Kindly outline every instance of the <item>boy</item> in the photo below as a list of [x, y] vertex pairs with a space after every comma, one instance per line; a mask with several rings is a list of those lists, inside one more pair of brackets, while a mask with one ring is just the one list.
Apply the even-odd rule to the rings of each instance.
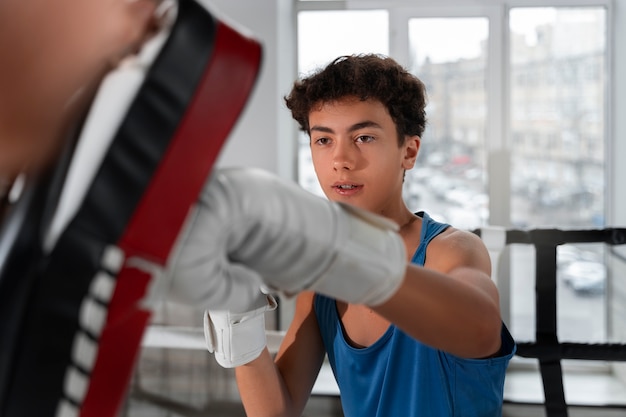
[[[490, 259], [482, 241], [474, 234], [435, 222], [425, 212], [411, 213], [402, 199], [402, 187], [405, 171], [414, 167], [425, 125], [425, 93], [423, 83], [389, 58], [373, 55], [340, 57], [319, 72], [295, 83], [285, 102], [303, 131], [308, 132], [315, 173], [328, 200], [358, 207], [385, 217], [398, 224], [410, 266], [398, 290], [383, 303], [359, 304], [309, 291], [298, 294], [294, 317], [275, 359], [264, 349], [236, 363], [220, 362], [226, 366], [236, 366], [236, 377], [247, 416], [298, 416], [302, 413], [326, 353], [340, 390], [343, 410], [347, 417], [382, 416], [499, 416], [501, 411], [505, 371], [515, 348], [513, 340], [501, 321], [497, 289], [490, 278]], [[206, 333], [209, 340], [224, 313], [209, 311]], [[352, 288], [359, 288], [356, 279]]]

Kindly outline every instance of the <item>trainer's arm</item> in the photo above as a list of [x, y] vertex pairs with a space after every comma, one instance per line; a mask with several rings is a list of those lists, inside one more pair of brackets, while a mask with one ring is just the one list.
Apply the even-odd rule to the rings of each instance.
[[248, 417], [275, 416], [300, 416], [307, 402], [316, 379], [324, 357], [324, 352], [317, 322], [313, 310], [313, 292], [303, 292], [297, 297], [296, 308], [293, 320], [284, 338], [278, 353], [274, 362], [267, 348], [256, 360], [235, 369], [239, 391]]

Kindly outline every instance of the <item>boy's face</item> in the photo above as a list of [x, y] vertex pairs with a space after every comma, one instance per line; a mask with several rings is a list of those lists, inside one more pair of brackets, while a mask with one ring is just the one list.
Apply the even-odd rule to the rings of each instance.
[[348, 98], [334, 102], [324, 103], [320, 108], [316, 108], [309, 114], [312, 159], [318, 179], [325, 194], [330, 200], [345, 202], [384, 215], [392, 217], [403, 206], [402, 197], [402, 186], [404, 171], [413, 168], [419, 147], [419, 137], [415, 136], [407, 137], [403, 145], [399, 147], [396, 126], [384, 105], [377, 101], [363, 101], [353, 98]]
[[31, 166], [41, 163], [54, 148], [64, 129], [80, 111], [77, 98], [80, 92], [93, 90], [105, 72], [113, 66], [121, 57], [137, 47], [146, 36], [152, 23], [156, 4], [156, 0], [0, 0], [0, 7], [0, 131], [0, 175], [20, 170], [27, 164]]

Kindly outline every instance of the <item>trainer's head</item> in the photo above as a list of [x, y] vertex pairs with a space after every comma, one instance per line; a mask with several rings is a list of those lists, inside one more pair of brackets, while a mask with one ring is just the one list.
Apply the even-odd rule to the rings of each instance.
[[124, 56], [138, 47], [153, 27], [154, 13], [158, 0], [1, 0], [0, 8], [0, 175], [11, 176], [20, 171], [38, 169], [54, 155], [69, 126], [83, 113], [103, 75]]

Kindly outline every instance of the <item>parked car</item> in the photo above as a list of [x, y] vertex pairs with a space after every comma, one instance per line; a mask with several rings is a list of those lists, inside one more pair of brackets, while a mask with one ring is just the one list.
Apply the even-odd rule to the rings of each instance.
[[574, 290], [577, 294], [584, 295], [602, 294], [605, 290], [607, 272], [606, 267], [603, 263], [595, 261], [574, 261], [560, 268], [557, 269], [557, 273], [563, 282]]
[[557, 264], [559, 268], [564, 267], [573, 262], [578, 261], [591, 261], [600, 263], [601, 259], [601, 255], [590, 251], [581, 249], [573, 245], [565, 244], [557, 247]]

